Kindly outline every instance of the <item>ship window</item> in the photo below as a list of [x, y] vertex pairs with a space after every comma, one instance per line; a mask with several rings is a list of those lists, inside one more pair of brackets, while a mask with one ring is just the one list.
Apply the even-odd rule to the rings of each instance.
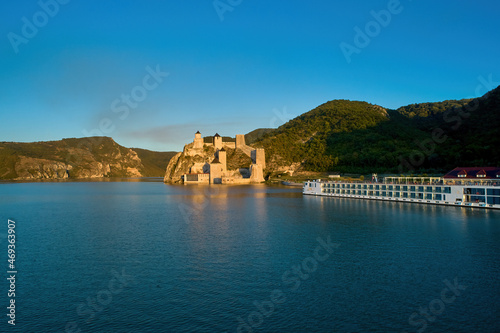
[[384, 191], [382, 193], [383, 198], [384, 197], [385, 197], [387, 193]]
[[487, 199], [487, 203], [490, 204], [500, 204], [500, 197], [488, 197]]
[[487, 192], [488, 195], [495, 195], [500, 196], [500, 189], [488, 189]]
[[485, 195], [485, 193], [486, 193], [484, 188], [466, 188], [464, 191], [465, 194], [480, 195]]
[[423, 186], [419, 186], [418, 189], [419, 192], [423, 192], [424, 191], [424, 187]]
[[442, 200], [442, 195], [440, 194], [435, 194], [435, 200]]
[[471, 202], [485, 202], [485, 197], [483, 196], [472, 195], [471, 198]]

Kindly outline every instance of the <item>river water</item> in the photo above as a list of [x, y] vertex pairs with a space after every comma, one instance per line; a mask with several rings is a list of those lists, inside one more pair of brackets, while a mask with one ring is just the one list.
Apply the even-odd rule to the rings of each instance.
[[[400, 203], [303, 196], [300, 189], [280, 186], [171, 186], [152, 179], [146, 181], [25, 183], [0, 183], [0, 246], [3, 262], [1, 271], [4, 289], [0, 298], [4, 312], [0, 331], [25, 332], [500, 332], [500, 212], [496, 211]], [[8, 324], [9, 289], [7, 259], [8, 218], [15, 221], [16, 248], [15, 275], [15, 326]]]

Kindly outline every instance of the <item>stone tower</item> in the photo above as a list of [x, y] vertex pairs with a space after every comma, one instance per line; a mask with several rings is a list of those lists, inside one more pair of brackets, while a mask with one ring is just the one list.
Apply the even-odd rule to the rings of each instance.
[[227, 158], [226, 153], [227, 153], [225, 149], [223, 147], [222, 149], [218, 151], [217, 156], [222, 166], [222, 171], [225, 172], [227, 171]]
[[213, 144], [215, 149], [221, 149], [223, 147], [222, 142], [222, 138], [217, 132], [213, 138]]
[[203, 148], [203, 139], [200, 132], [198, 130], [195, 134], [194, 144], [193, 148]]
[[219, 160], [218, 158], [214, 158], [214, 159], [210, 164], [210, 184], [221, 184], [222, 182], [222, 165]]
[[251, 175], [250, 177], [252, 182], [264, 182], [265, 180], [263, 174], [263, 169], [261, 165], [259, 164], [252, 164], [250, 169]]
[[262, 166], [262, 169], [265, 169], [265, 149], [259, 148], [257, 148], [255, 154], [255, 164], [258, 164]]
[[236, 148], [241, 148], [246, 145], [245, 143], [245, 139], [244, 135], [240, 134], [237, 134], [236, 137]]

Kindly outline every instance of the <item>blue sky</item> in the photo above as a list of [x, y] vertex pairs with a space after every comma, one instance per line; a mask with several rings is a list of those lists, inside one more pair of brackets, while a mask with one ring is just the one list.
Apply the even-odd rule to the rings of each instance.
[[[395, 108], [412, 103], [467, 98], [484, 94], [489, 86], [500, 85], [500, 4], [496, 1], [436, 1], [414, 0], [334, 1], [205, 0], [201, 1], [133, 0], [116, 1], [42, 0], [38, 1], [2, 1], [0, 18], [0, 141], [42, 141], [98, 134], [111, 136], [122, 145], [162, 151], [182, 149], [198, 129], [205, 135], [221, 134], [231, 136], [264, 127], [275, 127], [327, 101], [335, 99], [363, 100], [389, 108]], [[357, 49], [346, 57], [340, 45], [350, 50]], [[150, 73], [157, 71], [156, 80]], [[357, 36], [360, 29], [364, 37]]]

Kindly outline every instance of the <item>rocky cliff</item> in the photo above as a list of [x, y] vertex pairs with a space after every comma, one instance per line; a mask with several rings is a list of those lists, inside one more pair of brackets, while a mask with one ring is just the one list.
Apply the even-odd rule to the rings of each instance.
[[23, 180], [50, 179], [85, 178], [118, 177], [140, 177], [151, 176], [146, 170], [155, 168], [142, 160], [137, 152], [116, 143], [113, 139], [106, 137], [93, 137], [78, 139], [65, 139], [58, 141], [26, 143], [0, 142], [0, 179]]

